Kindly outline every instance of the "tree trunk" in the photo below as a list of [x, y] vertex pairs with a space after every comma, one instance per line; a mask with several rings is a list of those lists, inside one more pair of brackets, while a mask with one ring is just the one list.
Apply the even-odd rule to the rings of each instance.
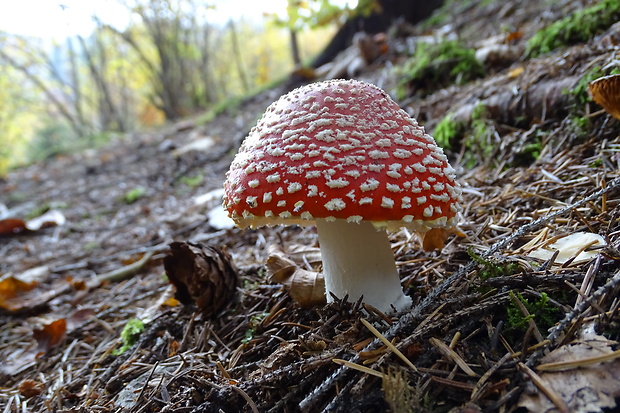
[[297, 32], [294, 28], [290, 28], [290, 39], [292, 55], [294, 65], [295, 69], [301, 67], [301, 59], [300, 55], [298, 39]]
[[354, 35], [361, 30], [371, 34], [381, 32], [387, 30], [395, 20], [401, 18], [410, 23], [416, 23], [425, 19], [431, 15], [433, 11], [442, 5], [444, 0], [378, 0], [382, 10], [380, 13], [374, 13], [367, 17], [359, 16], [353, 18], [347, 21], [339, 30], [322, 52], [316, 57], [312, 63], [312, 67], [316, 68], [332, 61], [339, 52], [350, 46]]

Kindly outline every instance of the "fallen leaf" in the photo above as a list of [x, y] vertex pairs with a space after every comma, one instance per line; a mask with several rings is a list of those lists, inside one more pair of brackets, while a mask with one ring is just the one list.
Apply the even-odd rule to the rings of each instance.
[[49, 272], [49, 268], [42, 266], [24, 272], [16, 276], [6, 276], [0, 279], [0, 312], [6, 311], [13, 314], [36, 311], [41, 309], [52, 299], [70, 290], [70, 286], [65, 279], [58, 280], [50, 285], [45, 284], [45, 288], [35, 288], [41, 285], [38, 281], [43, 281], [48, 278]]
[[[558, 348], [550, 353], [541, 360], [541, 370], [555, 366], [565, 366], [561, 371], [539, 371], [540, 379], [564, 401], [571, 412], [602, 412], [606, 409], [613, 409], [616, 405], [615, 398], [620, 397], [620, 359], [616, 358], [610, 361], [593, 364], [588, 361], [607, 355], [613, 355], [617, 343], [593, 332], [583, 334], [580, 339]], [[518, 405], [527, 409], [532, 412], [557, 412], [556, 406], [546, 397], [539, 392], [534, 394], [524, 393], [519, 401]]]
[[521, 66], [519, 66], [515, 68], [509, 70], [507, 76], [509, 77], [507, 78], [513, 79], [518, 77], [526, 70]]
[[598, 251], [585, 251], [589, 248], [595, 246], [606, 246], [605, 238], [597, 234], [582, 232], [576, 232], [560, 239], [548, 245], [545, 245], [530, 252], [527, 256], [543, 260], [548, 260], [552, 257], [556, 250], [559, 251], [554, 263], [562, 264], [574, 257], [573, 264], [586, 262], [594, 258], [598, 255]]
[[35, 380], [27, 379], [20, 382], [19, 387], [19, 391], [20, 395], [21, 395], [27, 399], [37, 396], [43, 392], [45, 386], [42, 383]]
[[67, 324], [65, 319], [60, 319], [44, 326], [40, 329], [33, 329], [33, 336], [37, 342], [37, 359], [59, 343], [64, 337], [66, 332]]
[[506, 37], [506, 42], [510, 42], [512, 41], [521, 39], [523, 36], [523, 32], [522, 32], [518, 30], [514, 30], [516, 31], [511, 31]]
[[[310, 307], [316, 305], [320, 305], [326, 303], [325, 288], [325, 282], [323, 274], [319, 272], [307, 270], [302, 268], [286, 254], [282, 251], [272, 246], [266, 264], [269, 278], [274, 281], [281, 283], [289, 290], [289, 294], [294, 301], [302, 307]], [[298, 258], [302, 258], [300, 264], [308, 261], [303, 259], [303, 254], [298, 252]], [[316, 252], [310, 251], [313, 255]]]
[[441, 250], [445, 245], [445, 241], [449, 235], [449, 232], [443, 228], [433, 228], [428, 231], [419, 235], [421, 239], [422, 246], [424, 251], [429, 252], [436, 250]]
[[8, 218], [0, 220], [0, 235], [11, 235], [20, 233], [27, 230], [25, 221], [21, 219], [13, 218]]
[[32, 231], [36, 231], [40, 229], [47, 228], [55, 226], [61, 226], [66, 223], [66, 219], [64, 215], [58, 210], [52, 209], [41, 215], [26, 222], [26, 228]]
[[183, 154], [194, 151], [205, 152], [212, 148], [219, 140], [215, 138], [210, 136], [204, 136], [192, 141], [185, 145], [173, 151], [173, 156], [177, 157]]
[[69, 332], [81, 325], [81, 324], [95, 316], [96, 312], [92, 309], [88, 308], [83, 308], [74, 312], [67, 320], [67, 332]]
[[174, 307], [178, 306], [181, 303], [175, 298], [171, 297], [167, 299], [162, 303], [163, 306]]
[[433, 228], [425, 232], [419, 232], [417, 233], [421, 243], [424, 251], [429, 252], [436, 250], [440, 250], [444, 248], [445, 242], [451, 233], [458, 236], [464, 236], [460, 230], [456, 226], [451, 228]]
[[2, 277], [0, 281], [0, 308], [9, 311], [15, 311], [15, 309], [20, 307], [20, 297], [26, 292], [30, 291], [37, 285], [37, 281], [25, 282], [13, 276]]
[[54, 226], [60, 226], [66, 223], [66, 217], [58, 210], [50, 210], [40, 216], [27, 221], [17, 218], [8, 218], [0, 220], [0, 236], [6, 236], [18, 234], [23, 232], [34, 231]]

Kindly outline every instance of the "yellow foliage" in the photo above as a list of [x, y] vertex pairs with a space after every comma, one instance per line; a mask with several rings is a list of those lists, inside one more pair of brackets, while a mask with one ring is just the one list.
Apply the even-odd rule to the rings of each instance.
[[165, 116], [163, 112], [150, 103], [146, 103], [142, 108], [139, 114], [139, 120], [141, 125], [146, 126], [155, 126], [162, 125], [165, 121]]

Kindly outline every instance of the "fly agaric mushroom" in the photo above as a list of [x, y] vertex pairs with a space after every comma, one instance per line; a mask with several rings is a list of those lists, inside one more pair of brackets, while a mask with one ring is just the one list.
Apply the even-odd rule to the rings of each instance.
[[455, 172], [434, 140], [381, 89], [368, 83], [352, 80], [331, 80], [303, 86], [283, 96], [269, 107], [244, 141], [232, 163], [225, 184], [224, 206], [239, 228], [281, 224], [316, 225], [322, 258], [328, 302], [333, 300], [330, 293], [340, 298], [360, 299], [386, 313], [395, 308], [399, 311], [411, 306], [412, 299], [403, 293], [386, 230], [404, 226], [422, 233], [437, 227], [455, 226], [460, 189], [455, 181]]

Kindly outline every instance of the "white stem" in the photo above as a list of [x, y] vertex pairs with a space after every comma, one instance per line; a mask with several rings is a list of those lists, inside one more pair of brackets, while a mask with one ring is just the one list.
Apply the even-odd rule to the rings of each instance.
[[363, 296], [363, 301], [387, 313], [392, 311], [392, 304], [399, 312], [409, 307], [412, 301], [410, 297], [404, 295], [387, 234], [384, 230], [377, 230], [370, 222], [350, 223], [344, 220], [327, 221], [323, 219], [317, 219], [316, 222], [323, 264], [327, 297], [328, 302], [333, 301], [330, 292], [340, 298], [348, 294], [350, 302], [354, 302]]

